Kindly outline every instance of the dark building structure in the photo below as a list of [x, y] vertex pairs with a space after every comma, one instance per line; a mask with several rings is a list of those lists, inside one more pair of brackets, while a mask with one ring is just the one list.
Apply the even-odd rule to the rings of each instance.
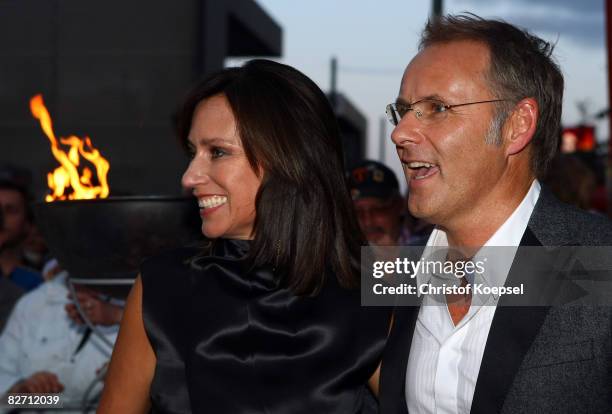
[[329, 99], [337, 119], [342, 141], [344, 152], [345, 167], [349, 170], [356, 164], [360, 162], [365, 158], [366, 148], [367, 121], [363, 114], [358, 110], [346, 96], [337, 90], [338, 61], [336, 57], [332, 57], [330, 67], [330, 90], [328, 94]]
[[341, 93], [332, 91], [328, 95], [337, 119], [343, 146], [344, 154], [345, 167], [349, 170], [365, 158], [366, 151], [367, 119], [359, 110], [346, 96]]
[[110, 161], [109, 181], [112, 195], [129, 194], [179, 194], [180, 178], [187, 160], [175, 138], [172, 118], [182, 97], [191, 84], [205, 73], [222, 68], [225, 57], [258, 56], [281, 56], [282, 30], [253, 0], [183, 0], [176, 2], [161, 0], [100, 1], [60, 0], [5, 0], [0, 3], [0, 164], [11, 164], [26, 167], [32, 171], [34, 192], [39, 200], [46, 191], [46, 174], [58, 166], [49, 149], [49, 143], [29, 109], [29, 99], [41, 92], [53, 120], [57, 137], [73, 135], [91, 137], [93, 144]]

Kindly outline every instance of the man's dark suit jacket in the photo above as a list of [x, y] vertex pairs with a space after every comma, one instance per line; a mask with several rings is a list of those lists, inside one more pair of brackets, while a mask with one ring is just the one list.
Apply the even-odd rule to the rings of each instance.
[[[602, 306], [560, 306], [543, 307], [497, 307], [486, 344], [471, 408], [471, 413], [612, 413], [612, 308]], [[590, 214], [560, 203], [547, 189], [543, 188], [522, 239], [520, 246], [612, 246], [612, 224], [608, 219]], [[405, 381], [408, 357], [419, 307], [397, 307], [393, 326], [383, 355], [380, 390], [380, 414], [406, 414]], [[520, 275], [512, 271], [516, 265], [516, 259], [508, 277], [508, 284], [514, 286]]]

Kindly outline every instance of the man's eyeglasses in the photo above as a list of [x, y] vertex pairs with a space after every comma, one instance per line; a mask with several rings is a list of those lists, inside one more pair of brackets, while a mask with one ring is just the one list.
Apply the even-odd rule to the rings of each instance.
[[432, 124], [444, 120], [448, 114], [448, 110], [457, 107], [485, 103], [489, 103], [505, 101], [506, 99], [489, 100], [450, 105], [438, 100], [432, 99], [424, 99], [410, 104], [394, 103], [386, 105], [386, 112], [388, 119], [392, 125], [396, 126], [408, 111], [413, 111], [415, 118], [425, 124]]

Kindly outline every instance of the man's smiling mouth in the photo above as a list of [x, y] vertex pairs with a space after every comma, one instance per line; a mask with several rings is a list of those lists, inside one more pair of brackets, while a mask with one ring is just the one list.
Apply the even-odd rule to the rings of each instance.
[[435, 164], [427, 162], [421, 161], [412, 161], [408, 162], [404, 162], [403, 164], [411, 180], [421, 180], [429, 177], [435, 174], [439, 171], [439, 167]]

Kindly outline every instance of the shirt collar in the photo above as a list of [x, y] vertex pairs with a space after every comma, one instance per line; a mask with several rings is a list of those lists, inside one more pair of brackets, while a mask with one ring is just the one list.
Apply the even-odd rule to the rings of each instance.
[[[538, 180], [534, 180], [531, 185], [527, 193], [519, 205], [500, 227], [496, 231], [482, 247], [501, 246], [507, 246], [518, 247], [541, 191], [541, 186]], [[503, 286], [513, 261], [516, 248], [509, 254], [490, 254], [492, 250], [488, 250], [485, 283], [490, 286]], [[448, 247], [448, 239], [445, 231], [436, 227], [432, 232], [423, 253], [422, 257], [430, 257], [440, 261], [440, 258], [432, 255], [438, 248], [444, 247]], [[417, 275], [417, 284], [429, 283], [431, 275], [419, 272]], [[473, 258], [474, 261], [478, 260], [483, 251], [481, 249]]]

